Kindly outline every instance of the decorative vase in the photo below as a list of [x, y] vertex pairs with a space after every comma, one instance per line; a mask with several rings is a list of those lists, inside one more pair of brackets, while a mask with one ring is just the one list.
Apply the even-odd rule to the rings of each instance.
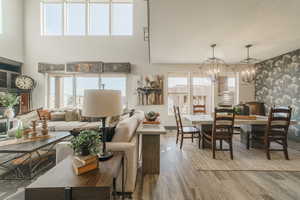
[[15, 115], [14, 110], [13, 108], [9, 107], [7, 108], [6, 108], [4, 112], [4, 116], [9, 119], [13, 119]]
[[22, 131], [19, 127], [16, 132], [15, 137], [18, 139], [22, 138]]

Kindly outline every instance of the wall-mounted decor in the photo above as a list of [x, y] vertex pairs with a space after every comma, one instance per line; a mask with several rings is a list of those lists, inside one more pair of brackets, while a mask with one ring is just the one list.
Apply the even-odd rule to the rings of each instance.
[[[256, 98], [259, 101], [264, 102], [267, 107], [268, 111], [271, 105], [281, 106], [292, 106], [293, 110], [292, 117], [295, 120], [300, 121], [300, 49], [265, 61], [264, 61], [256, 65], [256, 80], [255, 84]], [[291, 126], [290, 129], [291, 137], [298, 136], [293, 138], [300, 138], [300, 126]]]
[[131, 72], [131, 64], [127, 62], [121, 63], [105, 63], [101, 61], [89, 61], [85, 62], [72, 62], [65, 64], [60, 64], [40, 63], [38, 65], [38, 72], [41, 73], [70, 73], [68, 74], [77, 73], [91, 73], [89, 74], [97, 73], [95, 74], [104, 73], [125, 73], [127, 74]]
[[103, 70], [103, 62], [75, 62], [71, 63], [67, 63], [67, 67], [66, 71], [68, 72], [72, 72], [89, 73], [101, 73]]
[[129, 63], [104, 63], [103, 72], [106, 73], [130, 73], [131, 71], [131, 64]]
[[163, 75], [146, 75], [148, 76], [143, 76], [138, 80], [137, 87], [138, 105], [160, 105], [164, 104], [164, 79]]
[[39, 63], [38, 66], [38, 72], [41, 73], [54, 73], [61, 72], [59, 73], [65, 72], [65, 64], [57, 64], [43, 63]]

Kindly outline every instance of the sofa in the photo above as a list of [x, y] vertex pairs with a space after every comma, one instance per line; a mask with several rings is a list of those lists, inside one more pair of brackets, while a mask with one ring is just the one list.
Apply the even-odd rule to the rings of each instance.
[[[136, 132], [138, 127], [144, 118], [144, 113], [141, 111], [135, 111], [133, 116], [122, 119], [117, 125], [115, 130], [115, 134], [111, 142], [106, 142], [108, 151], [121, 151], [125, 152], [125, 192], [130, 193], [134, 192], [135, 188], [137, 173], [138, 166], [139, 144], [139, 138]], [[62, 142], [56, 145], [56, 163], [58, 163], [70, 155], [73, 155], [73, 151], [70, 147], [69, 142]], [[121, 173], [117, 179], [117, 191], [121, 191]]]

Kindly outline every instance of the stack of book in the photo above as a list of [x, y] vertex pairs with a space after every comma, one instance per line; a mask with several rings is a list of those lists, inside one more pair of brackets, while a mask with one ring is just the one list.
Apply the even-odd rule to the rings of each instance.
[[73, 159], [73, 168], [76, 175], [80, 175], [96, 169], [98, 169], [99, 161], [97, 156], [93, 155], [89, 155], [87, 156], [74, 156]]
[[145, 120], [144, 122], [143, 120], [143, 128], [158, 128], [160, 125], [160, 121], [159, 120], [153, 121], [149, 121]]

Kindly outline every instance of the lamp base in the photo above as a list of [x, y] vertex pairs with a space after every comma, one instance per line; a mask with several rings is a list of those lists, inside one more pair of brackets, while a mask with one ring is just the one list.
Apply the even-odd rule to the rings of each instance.
[[108, 160], [113, 157], [113, 153], [111, 152], [106, 152], [98, 155], [99, 161], [104, 161]]

